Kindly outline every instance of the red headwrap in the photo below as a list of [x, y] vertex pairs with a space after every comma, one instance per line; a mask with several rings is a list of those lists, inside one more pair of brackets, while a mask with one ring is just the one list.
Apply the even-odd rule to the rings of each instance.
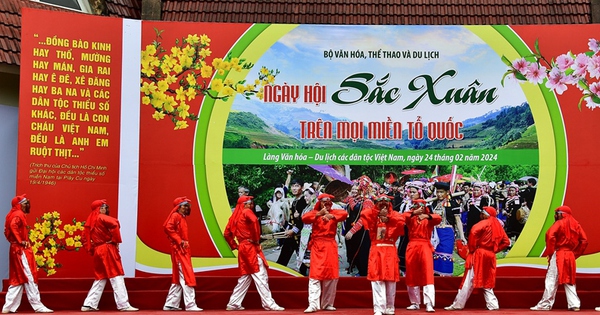
[[504, 231], [504, 229], [500, 221], [497, 217], [497, 211], [494, 207], [486, 206], [487, 207], [483, 207], [483, 212], [489, 215], [488, 221], [490, 219], [492, 231], [494, 239], [497, 241], [501, 240], [501, 236], [503, 235]]
[[229, 220], [228, 225], [230, 226], [231, 232], [236, 236], [237, 224], [234, 223], [238, 222], [246, 203], [253, 200], [254, 197], [245, 195], [238, 198], [237, 203], [232, 215]]
[[9, 230], [10, 232], [10, 222], [12, 221], [12, 217], [15, 213], [17, 211], [22, 211], [21, 206], [23, 201], [27, 200], [26, 195], [27, 194], [23, 194], [23, 195], [16, 196], [12, 199], [11, 203], [12, 207], [10, 211], [8, 213], [6, 217], [5, 224], [5, 234], [6, 236]]
[[334, 200], [335, 198], [336, 197], [330, 194], [323, 193], [318, 196], [318, 200], [315, 204], [313, 208], [313, 210], [320, 211], [322, 207], [322, 203], [323, 199], [328, 198], [331, 200]]
[[83, 239], [88, 241], [83, 243], [85, 244], [85, 249], [89, 252], [91, 252], [92, 248], [91, 240], [90, 235], [91, 230], [95, 227], [98, 218], [100, 214], [100, 207], [108, 202], [104, 199], [100, 200], [92, 201], [91, 207], [92, 211], [88, 216], [85, 222], [84, 226], [85, 228], [83, 233], [84, 235]]
[[84, 226], [90, 228], [90, 229], [94, 227], [96, 223], [98, 217], [100, 213], [100, 207], [105, 204], [107, 203], [106, 199], [101, 199], [103, 200], [95, 200], [91, 205], [92, 212], [89, 215]]
[[566, 239], [571, 239], [571, 232], [576, 233], [575, 235], [578, 235], [578, 230], [579, 224], [577, 220], [572, 216], [572, 211], [570, 207], [566, 206], [562, 206], [555, 209], [555, 212], [561, 212], [563, 217], [562, 220], [566, 220], [565, 224], [567, 228], [564, 230]]
[[174, 199], [173, 204], [174, 208], [172, 209], [167, 217], [166, 221], [164, 222], [163, 227], [167, 227], [166, 226], [169, 221], [170, 216], [174, 213], [178, 211], [180, 207], [183, 203], [190, 203], [191, 201], [185, 196], [181, 197], [178, 197]]

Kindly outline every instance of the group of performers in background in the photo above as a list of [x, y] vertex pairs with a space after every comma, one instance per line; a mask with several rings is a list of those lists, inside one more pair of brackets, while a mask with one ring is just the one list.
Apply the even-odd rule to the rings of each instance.
[[[461, 310], [474, 288], [483, 288], [487, 309], [495, 310], [500, 307], [493, 291], [495, 283], [496, 254], [511, 246], [509, 235], [518, 236], [518, 228], [509, 229], [516, 205], [530, 205], [534, 202], [518, 195], [520, 186], [509, 184], [503, 199], [490, 196], [490, 185], [481, 183], [464, 184], [452, 195], [450, 185], [444, 182], [429, 183], [407, 182], [402, 186], [392, 180], [383, 190], [366, 176], [361, 176], [341, 205], [335, 202], [338, 196], [323, 192], [314, 184], [305, 185], [301, 180], [287, 180], [285, 187], [276, 190], [269, 208], [278, 207], [286, 212], [280, 216], [271, 210], [270, 215], [284, 218], [281, 251], [277, 264], [287, 265], [293, 253], [298, 256], [296, 268], [309, 276], [307, 313], [323, 310], [333, 311], [339, 270], [337, 237], [341, 242], [340, 228], [343, 224], [350, 269], [354, 266], [372, 283], [374, 315], [395, 314], [396, 283], [404, 273], [410, 303], [407, 310], [417, 310], [424, 306], [427, 312], [435, 312], [434, 275], [451, 275], [455, 238], [468, 249], [462, 284], [454, 301], [446, 310]], [[232, 249], [238, 251], [238, 267], [241, 275], [226, 306], [226, 310], [243, 310], [242, 302], [253, 279], [259, 293], [263, 309], [273, 311], [284, 311], [273, 299], [268, 285], [267, 264], [261, 245], [264, 236], [254, 199], [247, 191], [242, 190], [224, 232], [224, 237]], [[96, 311], [108, 278], [113, 288], [117, 308], [122, 311], [138, 311], [129, 302], [119, 253], [120, 233], [118, 220], [109, 215], [107, 200], [96, 200], [86, 221], [83, 241], [84, 247], [94, 258], [94, 282], [82, 306], [81, 311]], [[575, 261], [584, 251], [587, 245], [585, 233], [566, 205], [555, 209], [555, 224], [546, 232], [546, 249], [543, 256], [548, 257], [549, 264], [543, 298], [530, 310], [548, 310], [552, 308], [558, 285], [565, 285], [569, 310], [579, 310], [580, 304], [575, 287]], [[30, 210], [30, 204], [25, 194], [14, 198], [5, 222], [5, 235], [10, 244], [10, 262], [9, 285], [2, 313], [17, 312], [24, 288], [32, 308], [37, 312], [53, 312], [42, 304], [37, 286], [36, 267], [28, 237], [26, 215]], [[191, 213], [190, 200], [184, 196], [175, 199], [163, 227], [172, 248], [172, 283], [162, 310], [169, 311], [203, 311], [195, 303], [196, 282], [192, 266], [186, 217]], [[293, 197], [284, 198], [288, 188]], [[366, 252], [367, 258], [361, 261], [361, 252]]]

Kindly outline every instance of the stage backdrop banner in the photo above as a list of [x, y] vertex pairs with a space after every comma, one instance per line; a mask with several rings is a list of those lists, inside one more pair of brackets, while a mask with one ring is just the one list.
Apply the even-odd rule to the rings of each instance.
[[[600, 103], [598, 42], [592, 36], [600, 31], [599, 25], [521, 26], [385, 26], [297, 25], [136, 21], [78, 14], [23, 9], [23, 19], [17, 191], [32, 198], [31, 225], [48, 221], [68, 232], [74, 230], [68, 243], [54, 254], [40, 246], [38, 265], [66, 277], [91, 276], [88, 256], [78, 250], [78, 228], [88, 215], [91, 201], [107, 198], [113, 214], [121, 219], [122, 230], [136, 231], [135, 236], [127, 238], [122, 258], [134, 261], [134, 275], [142, 276], [171, 273], [170, 246], [161, 228], [177, 197], [186, 196], [194, 201], [188, 221], [194, 270], [202, 274], [237, 275], [237, 252], [230, 249], [222, 235], [236, 201], [238, 186], [249, 187], [267, 220], [268, 204], [276, 185], [284, 183], [289, 169], [294, 177], [324, 185], [337, 178], [349, 190], [349, 182], [365, 174], [383, 186], [388, 172], [402, 180], [447, 181], [454, 183], [481, 181], [493, 188], [515, 181], [524, 189], [527, 178], [536, 178], [527, 222], [520, 227], [506, 219], [507, 228], [521, 232], [509, 252], [498, 263], [502, 274], [519, 274], [544, 271], [545, 232], [554, 220], [554, 209], [563, 204], [569, 205], [587, 233], [589, 246], [578, 262], [579, 273], [598, 273], [600, 269], [600, 233], [590, 218], [596, 217], [588, 200], [600, 173], [600, 164], [594, 157], [600, 142], [592, 133]], [[271, 274], [299, 275], [294, 269], [270, 262]], [[504, 188], [496, 193], [496, 206], [503, 208]], [[48, 261], [61, 263], [63, 267], [48, 266]], [[43, 239], [43, 228], [33, 238]], [[124, 198], [138, 202], [121, 203]]]

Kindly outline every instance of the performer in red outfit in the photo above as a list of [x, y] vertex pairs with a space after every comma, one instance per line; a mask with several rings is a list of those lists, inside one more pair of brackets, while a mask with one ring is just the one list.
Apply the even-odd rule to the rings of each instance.
[[171, 243], [172, 277], [172, 283], [170, 288], [164, 305], [163, 310], [168, 311], [181, 311], [180, 306], [182, 295], [186, 311], [203, 311], [197, 305], [195, 299], [195, 291], [196, 281], [191, 261], [191, 251], [189, 247], [188, 228], [186, 217], [191, 213], [190, 200], [185, 197], [178, 197], [173, 202], [174, 206], [163, 226], [166, 234]]
[[395, 244], [400, 235], [404, 234], [404, 227], [405, 223], [404, 218], [400, 213], [392, 210], [392, 197], [385, 195], [380, 195], [376, 200], [375, 206], [361, 211], [361, 218], [365, 229], [369, 231], [371, 243], [369, 258], [367, 279], [371, 281], [373, 297], [374, 315], [380, 315], [384, 314], [391, 315], [395, 314], [395, 309], [394, 305], [396, 293], [396, 282], [400, 279], [397, 251]]
[[576, 273], [576, 259], [583, 254], [588, 244], [587, 237], [581, 226], [572, 215], [572, 210], [567, 206], [560, 206], [555, 211], [555, 222], [549, 229], [546, 234], [546, 248], [542, 256], [548, 258], [549, 264], [545, 282], [545, 290], [541, 299], [536, 306], [530, 308], [533, 310], [550, 310], [554, 303], [557, 290], [559, 284], [563, 284], [565, 291], [569, 310], [579, 311], [580, 307], [580, 301], [577, 295], [575, 283]]
[[483, 288], [483, 293], [486, 303], [487, 310], [498, 310], [499, 306], [498, 301], [492, 289], [495, 287], [496, 271], [496, 254], [506, 248], [510, 245], [510, 241], [500, 222], [497, 218], [497, 212], [495, 208], [491, 207], [484, 207], [480, 215], [482, 220], [472, 227], [468, 242], [469, 252], [465, 264], [465, 272], [461, 286], [455, 299], [452, 305], [444, 309], [449, 310], [458, 310], [463, 309], [474, 288]]
[[254, 207], [253, 197], [244, 195], [239, 198], [233, 213], [229, 220], [224, 233], [225, 238], [232, 250], [238, 250], [238, 262], [241, 275], [227, 305], [226, 310], [244, 310], [241, 304], [249, 288], [251, 281], [254, 280], [255, 285], [261, 298], [262, 307], [266, 310], [281, 311], [285, 309], [279, 306], [273, 299], [268, 285], [267, 262], [262, 250], [260, 243], [261, 232], [257, 217], [253, 211]]
[[434, 227], [441, 222], [441, 217], [436, 214], [431, 214], [426, 205], [426, 201], [422, 199], [418, 199], [413, 201], [410, 211], [402, 214], [405, 219], [408, 230], [409, 241], [406, 252], [406, 285], [411, 305], [406, 309], [411, 310], [418, 310], [421, 304], [420, 293], [420, 287], [423, 286], [423, 301], [426, 307], [426, 312], [434, 312], [435, 300], [434, 275], [433, 272], [433, 255], [434, 249], [430, 241]]
[[309, 278], [309, 307], [303, 312], [308, 313], [315, 312], [323, 307], [324, 310], [332, 311], [336, 310], [333, 305], [335, 300], [336, 288], [339, 277], [338, 247], [335, 238], [337, 231], [337, 224], [344, 221], [348, 215], [346, 211], [332, 209], [334, 196], [324, 193], [319, 195], [318, 200], [313, 209], [302, 216], [302, 221], [306, 224], [312, 224], [312, 231], [311, 238], [308, 245], [311, 251]]
[[138, 311], [138, 309], [130, 305], [127, 292], [124, 281], [124, 273], [119, 252], [119, 245], [122, 241], [120, 233], [120, 225], [117, 219], [109, 216], [109, 208], [105, 200], [96, 200], [91, 205], [92, 211], [86, 220], [83, 238], [84, 247], [93, 257], [95, 280], [82, 306], [81, 311], [97, 311], [99, 302], [106, 284], [106, 279], [109, 279], [114, 292], [114, 297], [117, 308], [121, 311]]
[[37, 284], [37, 269], [32, 249], [29, 241], [26, 216], [30, 211], [30, 203], [25, 194], [13, 198], [11, 203], [12, 207], [6, 217], [4, 231], [4, 235], [10, 244], [9, 255], [9, 286], [5, 298], [5, 303], [2, 309], [2, 313], [15, 313], [20, 305], [23, 291], [25, 289], [28, 300], [31, 306], [36, 312], [45, 313], [49, 313], [54, 312], [42, 304], [39, 291]]

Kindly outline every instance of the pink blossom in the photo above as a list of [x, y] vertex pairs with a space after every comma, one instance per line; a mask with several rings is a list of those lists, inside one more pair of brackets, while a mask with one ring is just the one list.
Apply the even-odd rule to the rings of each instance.
[[513, 63], [513, 68], [522, 74], [525, 74], [530, 63], [526, 60], [523, 58], [516, 60]]
[[567, 77], [557, 68], [552, 68], [552, 69], [549, 74], [548, 79], [548, 80], [545, 85], [550, 89], [555, 91], [557, 94], [562, 95], [563, 92], [567, 90], [567, 85], [565, 84], [567, 80]]
[[587, 70], [591, 78], [600, 78], [600, 55], [596, 55], [588, 59]]
[[581, 53], [576, 56], [574, 64], [570, 67], [574, 70], [574, 75], [578, 77], [583, 77], [586, 75], [587, 65], [590, 58], [584, 54], [582, 53]]
[[589, 40], [588, 45], [589, 49], [595, 53], [599, 53], [598, 52], [600, 49], [599, 43], [596, 39], [592, 38], [590, 39]]
[[588, 98], [585, 98], [586, 103], [586, 107], [591, 109], [592, 110], [596, 108], [600, 107], [600, 104], [594, 103], [591, 97], [586, 97]]
[[543, 66], [539, 65], [536, 63], [531, 63], [527, 68], [527, 73], [526, 71], [525, 76], [529, 82], [538, 84], [543, 83], [543, 82], [546, 77], [546, 68]]
[[564, 72], [566, 70], [571, 67], [574, 63], [574, 61], [570, 54], [565, 54], [558, 56], [556, 60], [556, 66], [557, 64], [559, 70]]
[[594, 93], [596, 96], [600, 96], [600, 82], [594, 82], [589, 86], [590, 92]]

